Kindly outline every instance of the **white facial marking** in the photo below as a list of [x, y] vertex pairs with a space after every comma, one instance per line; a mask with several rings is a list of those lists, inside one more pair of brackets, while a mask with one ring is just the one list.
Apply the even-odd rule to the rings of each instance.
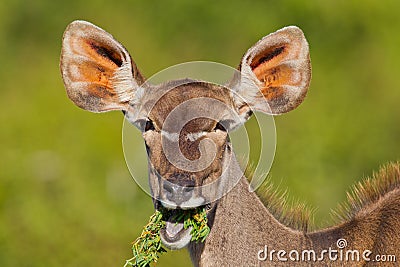
[[162, 137], [166, 138], [171, 141], [174, 142], [178, 142], [179, 140], [179, 134], [177, 133], [170, 133], [166, 131], [162, 130], [161, 133]]
[[187, 140], [188, 140], [192, 142], [196, 141], [197, 139], [201, 138], [201, 137], [206, 135], [206, 133], [202, 131], [203, 132], [189, 133], [186, 135]]
[[160, 198], [161, 203], [165, 208], [170, 209], [176, 209], [177, 207], [177, 205], [173, 202], [170, 201], [166, 199], [167, 200], [161, 200]]
[[192, 197], [187, 201], [184, 202], [179, 206], [183, 209], [188, 209], [198, 207], [204, 204], [205, 204], [205, 199], [202, 197]]

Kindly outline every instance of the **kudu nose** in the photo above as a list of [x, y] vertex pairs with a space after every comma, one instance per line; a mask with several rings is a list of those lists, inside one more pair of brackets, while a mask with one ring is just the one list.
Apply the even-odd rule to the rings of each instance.
[[163, 185], [162, 187], [164, 191], [166, 198], [178, 206], [187, 201], [192, 197], [194, 191], [195, 183], [192, 179], [189, 179], [185, 177], [179, 176], [166, 180], [163, 181]]

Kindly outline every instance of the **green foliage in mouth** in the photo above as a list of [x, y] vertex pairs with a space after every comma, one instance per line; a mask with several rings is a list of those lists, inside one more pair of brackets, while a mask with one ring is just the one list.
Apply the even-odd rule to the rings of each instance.
[[169, 209], [156, 210], [154, 214], [150, 218], [148, 224], [144, 226], [141, 234], [133, 243], [132, 249], [133, 253], [133, 257], [125, 262], [124, 267], [130, 266], [147, 267], [152, 263], [156, 263], [158, 260], [161, 254], [167, 251], [162, 245], [160, 234], [161, 229], [165, 228], [166, 224], [165, 220], [168, 218], [177, 224], [182, 223], [185, 230], [191, 227], [191, 241], [200, 242], [204, 242], [210, 231], [210, 229], [207, 223], [207, 218], [206, 209], [203, 207], [193, 209], [187, 210], [167, 210]]

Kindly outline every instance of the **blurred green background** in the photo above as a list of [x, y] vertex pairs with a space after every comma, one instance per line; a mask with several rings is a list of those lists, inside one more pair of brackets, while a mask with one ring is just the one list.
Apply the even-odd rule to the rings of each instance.
[[[328, 212], [345, 198], [345, 192], [356, 181], [378, 169], [385, 162], [398, 160], [400, 156], [400, 75], [399, 71], [400, 49], [400, 2], [396, 0], [280, 1], [199, 1], [195, 3], [187, 1], [49, 1], [1, 0], [0, 5], [0, 142], [1, 146], [0, 191], [0, 266], [120, 266], [131, 256], [130, 243], [137, 237], [153, 210], [151, 199], [136, 186], [125, 165], [121, 143], [122, 116], [120, 112], [94, 114], [78, 109], [66, 97], [59, 70], [59, 58], [62, 34], [67, 24], [76, 19], [88, 20], [111, 32], [130, 52], [144, 75], [148, 77], [166, 67], [183, 62], [197, 60], [215, 61], [236, 67], [243, 53], [261, 37], [286, 25], [297, 25], [302, 28], [310, 44], [313, 72], [311, 87], [305, 102], [295, 111], [276, 118], [278, 142], [276, 156], [270, 175], [280, 190], [288, 189], [291, 201], [301, 200], [316, 208], [315, 221], [317, 225], [327, 225], [331, 220]], [[157, 266], [188, 266], [190, 262], [186, 250], [164, 254]]]

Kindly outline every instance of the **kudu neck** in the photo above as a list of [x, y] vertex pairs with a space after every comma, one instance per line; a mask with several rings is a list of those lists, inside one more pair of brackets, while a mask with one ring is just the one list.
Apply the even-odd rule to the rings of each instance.
[[232, 190], [218, 201], [209, 215], [209, 220], [211, 228], [211, 232], [204, 243], [194, 243], [189, 245], [189, 250], [193, 263], [197, 266], [244, 266], [249, 264], [253, 266], [258, 264], [258, 252], [263, 249], [267, 245], [270, 249], [283, 250], [299, 249], [308, 245], [303, 232], [292, 229], [280, 223], [264, 205], [255, 193], [249, 191], [249, 183], [244, 175]]

